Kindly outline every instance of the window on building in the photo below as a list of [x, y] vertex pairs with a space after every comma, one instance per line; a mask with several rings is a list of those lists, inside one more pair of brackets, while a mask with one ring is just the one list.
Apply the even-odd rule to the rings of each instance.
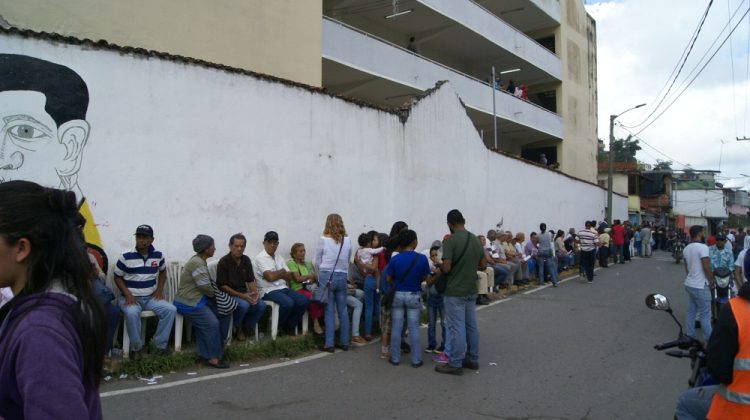
[[553, 53], [555, 53], [555, 41], [554, 35], [550, 36], [536, 39], [534, 40], [544, 47], [551, 51]]
[[628, 194], [631, 195], [639, 195], [639, 189], [640, 191], [639, 185], [640, 175], [636, 174], [632, 174], [628, 175]]

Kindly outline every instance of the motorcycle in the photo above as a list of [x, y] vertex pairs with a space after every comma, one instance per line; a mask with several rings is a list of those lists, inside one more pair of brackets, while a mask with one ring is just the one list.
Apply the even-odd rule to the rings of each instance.
[[719, 267], [713, 271], [715, 282], [715, 286], [712, 292], [712, 321], [716, 320], [723, 306], [727, 305], [729, 301], [732, 297], [736, 296], [736, 292], [733, 287], [732, 275], [732, 271], [724, 267]]
[[683, 251], [685, 247], [684, 243], [682, 241], [678, 241], [673, 245], [672, 252], [672, 256], [675, 260], [675, 261], [678, 265], [681, 261], [683, 257]]
[[688, 384], [690, 388], [702, 386], [714, 385], [718, 383], [708, 374], [706, 367], [706, 352], [702, 342], [692, 337], [685, 335], [681, 324], [674, 315], [667, 298], [660, 294], [651, 294], [646, 297], [646, 306], [651, 309], [664, 311], [670, 314], [679, 327], [678, 339], [655, 345], [654, 348], [659, 351], [677, 348], [679, 350], [671, 350], [664, 352], [669, 356], [679, 358], [686, 358], [690, 359], [691, 374], [688, 380]]

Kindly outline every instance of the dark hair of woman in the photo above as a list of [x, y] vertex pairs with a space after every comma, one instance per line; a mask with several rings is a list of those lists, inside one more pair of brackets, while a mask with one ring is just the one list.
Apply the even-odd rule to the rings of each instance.
[[[22, 238], [26, 238], [30, 244], [30, 251], [26, 261], [26, 283], [13, 299], [0, 309], [0, 325], [23, 297], [39, 294], [39, 302], [55, 283], [59, 283], [65, 292], [75, 296], [77, 302], [66, 307], [66, 313], [80, 340], [84, 371], [82, 380], [91, 382], [97, 387], [102, 373], [107, 328], [104, 311], [93, 295], [90, 283], [91, 268], [82, 236], [77, 226], [80, 220], [75, 192], [42, 187], [29, 181], [12, 181], [0, 184], [0, 239], [10, 246], [14, 245]], [[35, 304], [20, 305], [13, 319], [19, 319], [35, 309]], [[12, 322], [2, 336], [10, 337], [17, 322]], [[6, 352], [0, 349], [0, 358]]]

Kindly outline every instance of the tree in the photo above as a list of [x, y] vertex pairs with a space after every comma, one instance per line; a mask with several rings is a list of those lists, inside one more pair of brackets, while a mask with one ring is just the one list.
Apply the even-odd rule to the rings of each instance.
[[[632, 139], [633, 136], [629, 136], [624, 139], [616, 139], [613, 141], [612, 148], [614, 151], [614, 162], [636, 162], [636, 152], [641, 149], [638, 139]], [[604, 151], [604, 141], [599, 138], [598, 145], [598, 161], [603, 162], [607, 162], [609, 151]]]
[[612, 147], [614, 151], [614, 160], [617, 162], [625, 162], [636, 161], [636, 152], [641, 149], [638, 140], [631, 138], [634, 136], [630, 135], [624, 139], [615, 139]]
[[655, 166], [654, 165], [654, 170], [670, 171], [671, 172], [673, 170], [671, 166], [672, 166], [673, 161], [663, 160], [657, 159], [657, 162]]

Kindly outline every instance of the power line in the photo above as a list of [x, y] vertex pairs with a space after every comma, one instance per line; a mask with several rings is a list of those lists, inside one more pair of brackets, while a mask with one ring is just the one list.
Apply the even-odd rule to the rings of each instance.
[[[672, 72], [667, 80], [668, 84], [670, 79], [672, 80], [669, 87], [664, 95], [653, 108], [649, 114], [640, 123], [628, 126], [628, 128], [635, 128], [646, 122], [658, 109], [670, 92], [681, 72], [690, 54], [699, 35], [714, 0], [710, 0], [708, 5], [698, 25], [686, 47]], [[658, 98], [664, 88], [663, 86], [656, 98]]]
[[700, 69], [696, 75], [691, 79], [685, 87], [667, 106], [664, 110], [663, 110], [652, 120], [644, 127], [639, 130], [636, 134], [643, 132], [645, 130], [662, 116], [684, 93], [692, 84], [703, 71], [721, 49], [726, 42], [731, 36], [737, 28], [744, 18], [750, 11], [750, 7], [742, 16], [738, 22], [734, 26], [730, 32], [727, 36]]
[[[730, 53], [730, 57], [732, 80], [733, 112], [733, 117], [735, 130], [735, 134], [738, 136], [737, 124], [736, 103], [735, 75], [734, 67], [733, 54], [733, 43], [731, 39], [731, 33], [730, 35], [729, 41]], [[732, 17], [730, 4], [732, 0], [727, 0], [727, 11], [728, 21], [731, 22]]]
[[677, 160], [658, 149], [647, 142], [641, 137], [636, 133], [634, 133], [620, 123], [616, 122], [617, 125], [629, 133], [640, 142], [652, 149], [664, 157], [665, 157], [670, 161], [678, 164], [684, 167], [688, 167], [689, 165], [683, 163]]

